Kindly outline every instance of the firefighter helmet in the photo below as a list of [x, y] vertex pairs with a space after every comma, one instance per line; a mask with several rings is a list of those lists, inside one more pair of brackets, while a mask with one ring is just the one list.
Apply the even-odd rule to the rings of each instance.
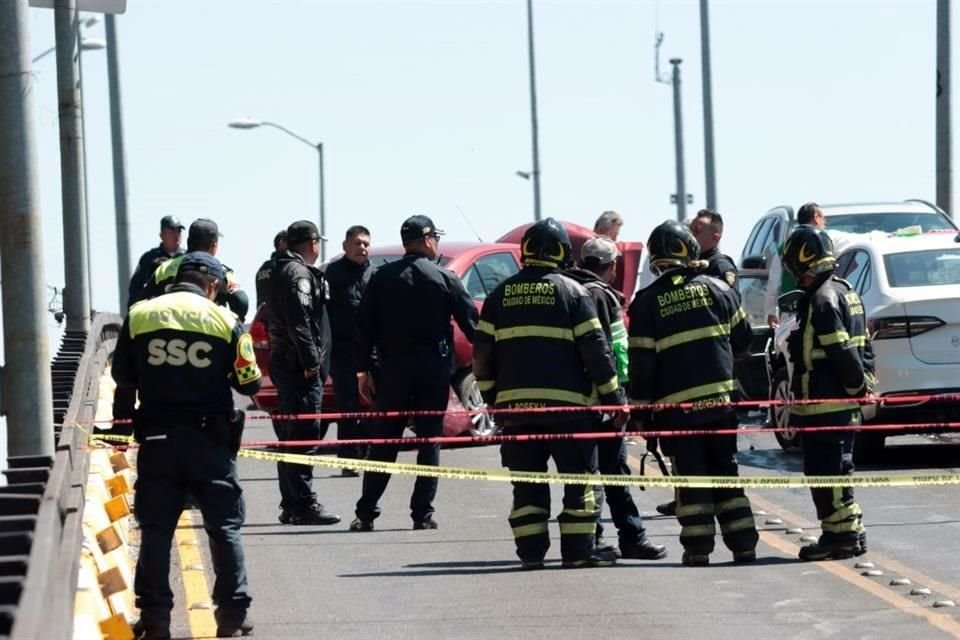
[[687, 226], [677, 221], [669, 220], [658, 225], [650, 235], [647, 245], [650, 267], [657, 272], [662, 272], [666, 269], [673, 267], [685, 267], [699, 258], [700, 248], [699, 244]]
[[798, 282], [806, 275], [816, 275], [834, 270], [836, 265], [832, 241], [825, 231], [812, 225], [800, 225], [789, 236], [784, 246], [782, 257], [783, 268], [793, 276]]
[[523, 236], [521, 246], [521, 260], [525, 265], [540, 266], [564, 267], [572, 261], [573, 251], [569, 236], [564, 226], [552, 218], [547, 218], [537, 222], [527, 229]]

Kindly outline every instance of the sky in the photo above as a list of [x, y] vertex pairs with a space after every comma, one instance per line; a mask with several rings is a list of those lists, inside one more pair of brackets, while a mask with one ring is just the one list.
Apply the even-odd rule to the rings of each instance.
[[[533, 216], [532, 183], [515, 175], [532, 168], [525, 4], [522, 0], [418, 2], [404, 1], [128, 0], [127, 13], [117, 17], [133, 260], [156, 243], [161, 215], [214, 218], [224, 234], [219, 255], [252, 290], [254, 271], [269, 254], [274, 233], [296, 219], [318, 219], [317, 152], [273, 129], [233, 130], [226, 123], [244, 115], [281, 124], [307, 139], [324, 142], [328, 256], [337, 253], [346, 227], [361, 223], [373, 230], [373, 244], [397, 244], [402, 219], [425, 212], [454, 239], [491, 241]], [[934, 149], [935, 1], [711, 1], [710, 8], [718, 208], [727, 222], [722, 248], [736, 258], [755, 219], [774, 205], [935, 198]], [[695, 200], [688, 213], [705, 206], [699, 10], [697, 1], [533, 1], [543, 214], [589, 226], [601, 212], [613, 208], [627, 219], [621, 239], [645, 241], [654, 225], [677, 214], [669, 196], [676, 191], [672, 90], [654, 79], [655, 33], [664, 32], [660, 69], [669, 73], [669, 58], [680, 57], [686, 183]], [[83, 54], [94, 309], [118, 309], [116, 247], [105, 51]], [[46, 280], [52, 287], [64, 284], [55, 57], [51, 55], [34, 65], [38, 163]], [[30, 49], [40, 52], [53, 44], [53, 11], [30, 8]], [[84, 31], [87, 37], [104, 38], [102, 22]]]

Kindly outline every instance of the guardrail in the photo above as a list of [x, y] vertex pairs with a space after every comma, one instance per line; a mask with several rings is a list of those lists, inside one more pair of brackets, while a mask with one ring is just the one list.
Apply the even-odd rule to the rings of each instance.
[[69, 638], [72, 634], [78, 569], [81, 552], [84, 493], [89, 467], [89, 457], [86, 446], [87, 433], [75, 423], [89, 423], [95, 416], [100, 377], [110, 359], [123, 319], [117, 314], [96, 314], [89, 334], [68, 331], [52, 364], [54, 415], [57, 444], [54, 456], [32, 456], [10, 457], [5, 471], [9, 484], [0, 488], [0, 639]]

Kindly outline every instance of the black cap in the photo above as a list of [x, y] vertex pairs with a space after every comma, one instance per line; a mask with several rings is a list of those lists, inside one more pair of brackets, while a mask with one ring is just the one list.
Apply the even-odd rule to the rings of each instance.
[[326, 240], [325, 236], [321, 236], [316, 225], [312, 222], [308, 220], [301, 220], [290, 224], [286, 231], [288, 247], [292, 248], [311, 240]]
[[285, 229], [278, 232], [275, 237], [273, 243], [275, 250], [278, 250], [280, 245], [281, 241], [285, 243], [287, 242], [288, 235], [286, 229]]
[[208, 274], [221, 280], [225, 279], [222, 264], [212, 255], [203, 251], [193, 251], [185, 254], [182, 258], [178, 269], [178, 273], [182, 273], [190, 271], [197, 271]]
[[184, 227], [180, 221], [176, 216], [168, 215], [163, 217], [162, 216], [160, 223], [161, 229], [170, 229], [183, 230]]
[[422, 215], [414, 215], [406, 220], [401, 227], [401, 238], [403, 242], [408, 242], [422, 239], [431, 236], [437, 237], [446, 234], [443, 230], [437, 229], [433, 222], [429, 217]]
[[218, 225], [212, 220], [204, 218], [199, 218], [190, 225], [188, 235], [187, 246], [196, 245], [208, 246], [218, 242], [218, 239], [223, 236], [219, 232]]

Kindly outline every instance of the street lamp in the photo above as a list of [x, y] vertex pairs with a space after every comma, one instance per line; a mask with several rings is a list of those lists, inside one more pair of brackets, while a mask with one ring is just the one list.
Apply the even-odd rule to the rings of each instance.
[[277, 129], [314, 149], [318, 152], [319, 166], [319, 215], [321, 242], [320, 261], [324, 262], [326, 258], [325, 206], [323, 142], [314, 143], [303, 137], [278, 124], [266, 121], [261, 121], [248, 117], [229, 121], [228, 126], [235, 129], [246, 130], [262, 127], [271, 127]]
[[[98, 38], [83, 38], [81, 41], [81, 50], [85, 51], [94, 50], [106, 49], [106, 44], [105, 40]], [[56, 46], [53, 46], [44, 51], [32, 59], [32, 63], [36, 63], [40, 60], [56, 50]]]

